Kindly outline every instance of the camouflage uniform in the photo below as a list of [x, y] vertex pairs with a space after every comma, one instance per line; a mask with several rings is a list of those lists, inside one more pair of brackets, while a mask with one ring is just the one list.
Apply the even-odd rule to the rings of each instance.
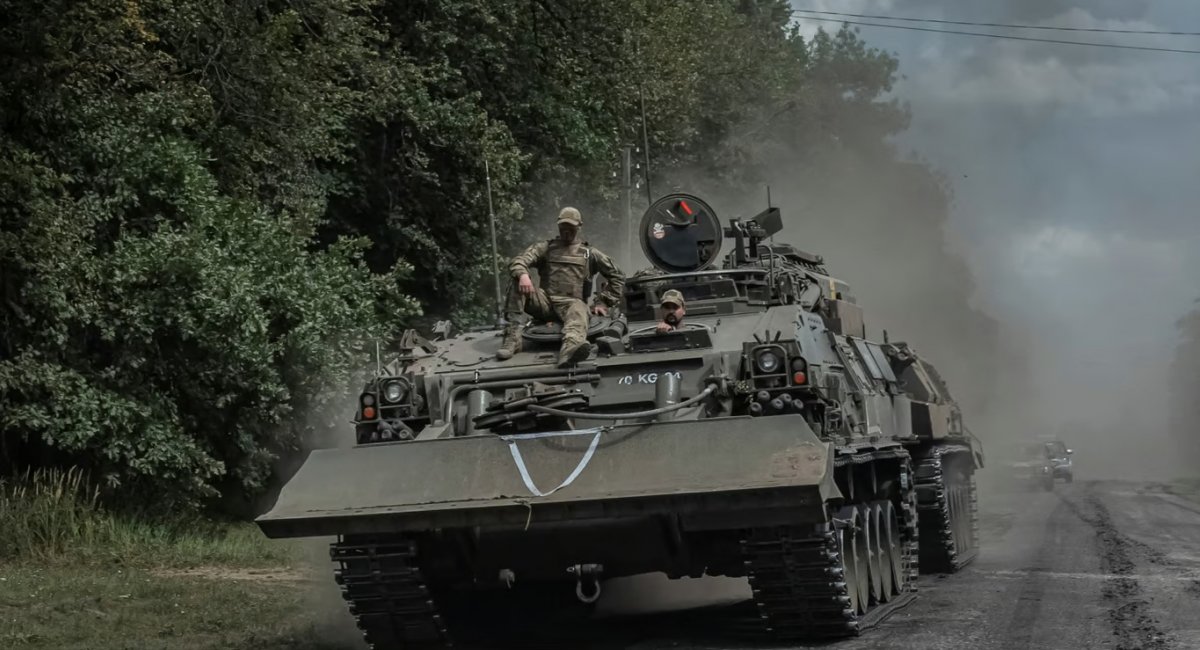
[[[597, 297], [598, 302], [610, 308], [619, 305], [625, 282], [624, 274], [609, 256], [580, 240], [577, 235], [574, 241], [566, 242], [559, 238], [535, 243], [513, 259], [509, 268], [512, 279], [506, 306], [507, 325], [502, 346], [496, 355], [500, 359], [507, 359], [520, 349], [521, 316], [526, 313], [541, 322], [558, 321], [562, 323], [563, 339], [559, 354], [559, 364], [583, 361], [592, 348], [585, 342], [590, 317], [584, 299], [584, 287], [598, 272], [609, 281]], [[530, 295], [519, 292], [518, 283], [521, 276], [530, 273], [531, 269], [538, 269], [539, 285]], [[583, 220], [575, 208], [563, 208], [556, 223], [567, 223], [580, 227]]]

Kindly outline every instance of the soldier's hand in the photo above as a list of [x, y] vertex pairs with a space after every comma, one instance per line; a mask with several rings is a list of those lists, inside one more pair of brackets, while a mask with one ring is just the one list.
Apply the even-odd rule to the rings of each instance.
[[528, 274], [524, 274], [520, 276], [518, 283], [518, 288], [521, 294], [533, 294], [535, 289]]
[[600, 303], [597, 303], [592, 306], [592, 312], [599, 315], [603, 316], [607, 316], [608, 309], [605, 305]]
[[661, 321], [657, 324], [656, 329], [657, 333], [665, 333], [671, 330], [671, 326], [664, 321]]

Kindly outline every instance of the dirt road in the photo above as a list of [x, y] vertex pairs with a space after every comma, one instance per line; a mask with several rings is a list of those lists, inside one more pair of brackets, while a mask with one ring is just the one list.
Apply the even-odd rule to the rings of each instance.
[[[1000, 491], [982, 484], [980, 491], [982, 551], [972, 565], [952, 576], [921, 576], [917, 600], [859, 637], [815, 646], [774, 646], [780, 650], [819, 648], [823, 650], [1024, 650], [1029, 649], [1200, 650], [1200, 502], [1172, 494], [1166, 486], [1131, 482], [1080, 482], [1057, 485], [1055, 491]], [[529, 643], [526, 648], [571, 648], [575, 650], [727, 650], [761, 648], [720, 635], [711, 610], [691, 611], [606, 621], [548, 643]], [[727, 582], [716, 589], [727, 599], [735, 591]], [[530, 612], [530, 625], [537, 626], [537, 612]]]
[[[819, 647], [838, 650], [896, 649], [929, 650], [972, 648], [993, 650], [1102, 648], [1154, 650], [1200, 648], [1200, 504], [1167, 492], [1163, 486], [1109, 482], [1080, 482], [1070, 485], [1060, 484], [1053, 493], [1034, 491], [1002, 494], [982, 489], [981, 554], [967, 570], [949, 577], [921, 577], [919, 598], [911, 605], [858, 638]], [[742, 646], [698, 637], [695, 622], [672, 622], [665, 618], [647, 638], [601, 641], [587, 647], [635, 650], [724, 650]]]

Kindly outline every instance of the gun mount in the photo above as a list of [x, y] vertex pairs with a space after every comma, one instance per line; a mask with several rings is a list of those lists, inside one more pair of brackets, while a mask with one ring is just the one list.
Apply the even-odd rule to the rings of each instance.
[[[671, 194], [656, 201], [643, 216], [639, 231], [642, 248], [653, 268], [640, 271], [626, 282], [625, 310], [630, 322], [651, 317], [662, 293], [669, 289], [680, 290], [688, 304], [688, 314], [702, 315], [759, 311], [765, 306], [797, 304], [809, 311], [821, 312], [837, 332], [865, 335], [864, 317], [847, 284], [830, 275], [821, 256], [808, 253], [789, 244], [768, 241], [784, 228], [780, 209], [771, 207], [749, 219], [732, 219], [723, 228], [712, 206], [690, 194]], [[733, 245], [717, 269], [716, 265], [722, 244], [726, 239]]]

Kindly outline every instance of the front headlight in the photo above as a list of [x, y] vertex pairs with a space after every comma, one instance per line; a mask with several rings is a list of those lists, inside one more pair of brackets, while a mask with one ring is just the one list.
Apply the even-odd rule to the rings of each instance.
[[388, 381], [383, 388], [383, 395], [386, 402], [393, 403], [398, 403], [403, 399], [407, 391], [407, 387], [402, 381]]
[[774, 373], [779, 369], [782, 362], [781, 358], [775, 351], [769, 350], [765, 350], [758, 353], [755, 360], [756, 366], [761, 372], [768, 374]]

